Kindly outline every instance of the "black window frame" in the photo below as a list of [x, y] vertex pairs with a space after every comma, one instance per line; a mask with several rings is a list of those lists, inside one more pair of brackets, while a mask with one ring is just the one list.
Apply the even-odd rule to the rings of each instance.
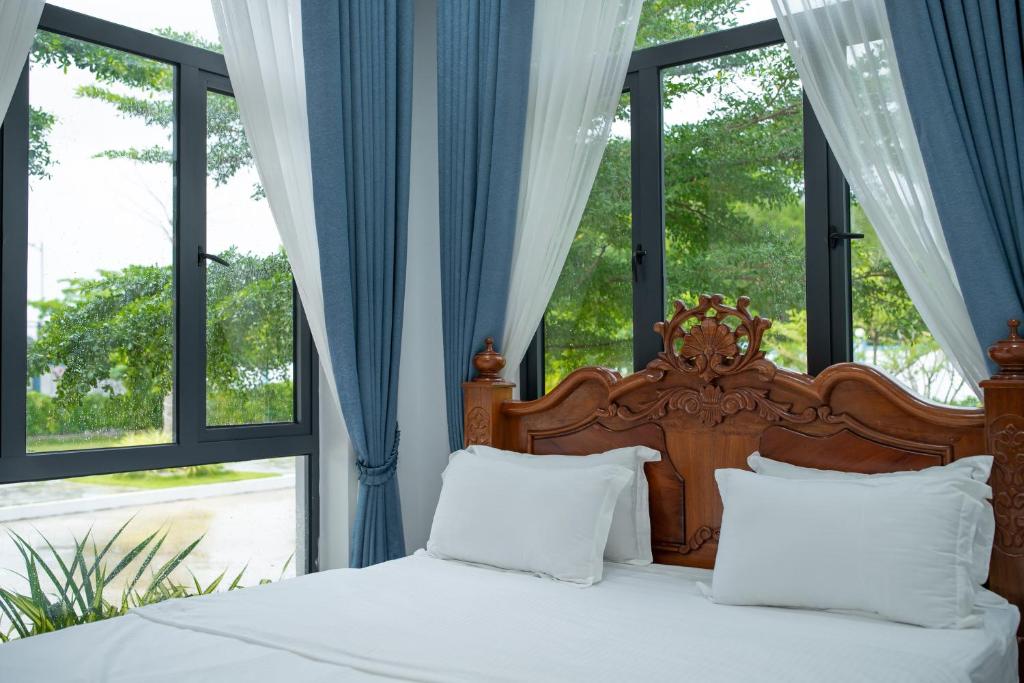
[[[622, 91], [630, 93], [632, 217], [632, 243], [634, 255], [641, 249], [646, 252], [642, 260], [635, 260], [633, 287], [633, 370], [641, 370], [662, 350], [660, 337], [653, 333], [653, 325], [665, 317], [664, 212], [662, 70], [785, 43], [778, 21], [772, 19], [633, 51]], [[849, 189], [805, 95], [804, 100], [805, 256], [807, 329], [807, 373], [814, 375], [833, 364], [853, 359], [850, 239], [834, 239], [831, 235], [849, 233]], [[545, 392], [543, 320], [520, 366], [520, 386], [522, 398], [537, 398]]]
[[206, 293], [204, 260], [199, 256], [206, 241], [206, 192], [207, 92], [234, 96], [223, 55], [49, 4], [45, 6], [37, 28], [162, 62], [175, 68], [174, 179], [174, 223], [173, 264], [175, 300], [174, 403], [175, 437], [173, 443], [130, 447], [32, 453], [26, 450], [26, 325], [29, 181], [28, 168], [29, 124], [29, 67], [25, 66], [0, 131], [0, 269], [0, 484], [280, 457], [302, 457], [305, 485], [306, 572], [318, 570], [319, 512], [319, 442], [318, 359], [294, 284], [294, 422], [229, 426], [206, 425]]

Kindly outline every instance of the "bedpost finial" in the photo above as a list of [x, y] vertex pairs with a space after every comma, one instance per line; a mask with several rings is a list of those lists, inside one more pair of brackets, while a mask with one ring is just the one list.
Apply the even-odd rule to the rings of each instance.
[[1009, 335], [1006, 339], [1001, 340], [989, 347], [988, 354], [993, 361], [998, 364], [1000, 369], [995, 377], [1024, 379], [1024, 341], [1017, 332], [1021, 322], [1015, 318], [1008, 321]]
[[489, 336], [485, 340], [485, 349], [474, 356], [473, 363], [478, 375], [472, 380], [475, 382], [485, 382], [489, 383], [502, 382], [501, 371], [505, 365], [505, 360], [503, 356], [494, 349], [494, 338]]

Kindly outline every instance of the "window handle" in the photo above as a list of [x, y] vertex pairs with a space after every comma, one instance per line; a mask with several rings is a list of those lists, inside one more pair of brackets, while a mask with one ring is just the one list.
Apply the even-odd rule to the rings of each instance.
[[648, 252], [638, 243], [635, 248], [632, 260], [632, 273], [634, 282], [638, 282], [639, 278], [638, 268], [643, 265], [644, 258], [647, 256]]
[[833, 226], [831, 226], [831, 231], [829, 235], [829, 242], [830, 248], [835, 248], [841, 240], [851, 241], [853, 240], [862, 239], [865, 237], [864, 233], [840, 232]]
[[224, 259], [216, 255], [205, 252], [200, 245], [198, 256], [199, 265], [202, 266], [206, 260], [215, 262], [226, 267], [231, 267], [230, 263]]

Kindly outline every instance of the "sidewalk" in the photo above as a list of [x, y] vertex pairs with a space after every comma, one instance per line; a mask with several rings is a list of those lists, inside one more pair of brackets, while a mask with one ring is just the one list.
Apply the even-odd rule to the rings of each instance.
[[162, 503], [285, 489], [295, 489], [295, 475], [278, 476], [221, 483], [146, 490], [127, 490], [123, 492], [107, 493], [115, 487], [88, 486], [76, 485], [87, 490], [84, 496], [75, 498], [49, 501], [40, 503], [18, 504], [0, 507], [0, 524], [21, 520], [84, 513], [118, 508], [133, 507]]

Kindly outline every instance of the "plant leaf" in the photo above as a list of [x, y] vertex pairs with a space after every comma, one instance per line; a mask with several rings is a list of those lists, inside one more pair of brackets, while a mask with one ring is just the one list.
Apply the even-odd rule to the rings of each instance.
[[152, 580], [149, 588], [143, 596], [144, 601], [150, 596], [155, 587], [163, 583], [177, 567], [195, 548], [203, 540], [204, 536], [201, 536], [194, 541], [169, 560], [157, 571]]

